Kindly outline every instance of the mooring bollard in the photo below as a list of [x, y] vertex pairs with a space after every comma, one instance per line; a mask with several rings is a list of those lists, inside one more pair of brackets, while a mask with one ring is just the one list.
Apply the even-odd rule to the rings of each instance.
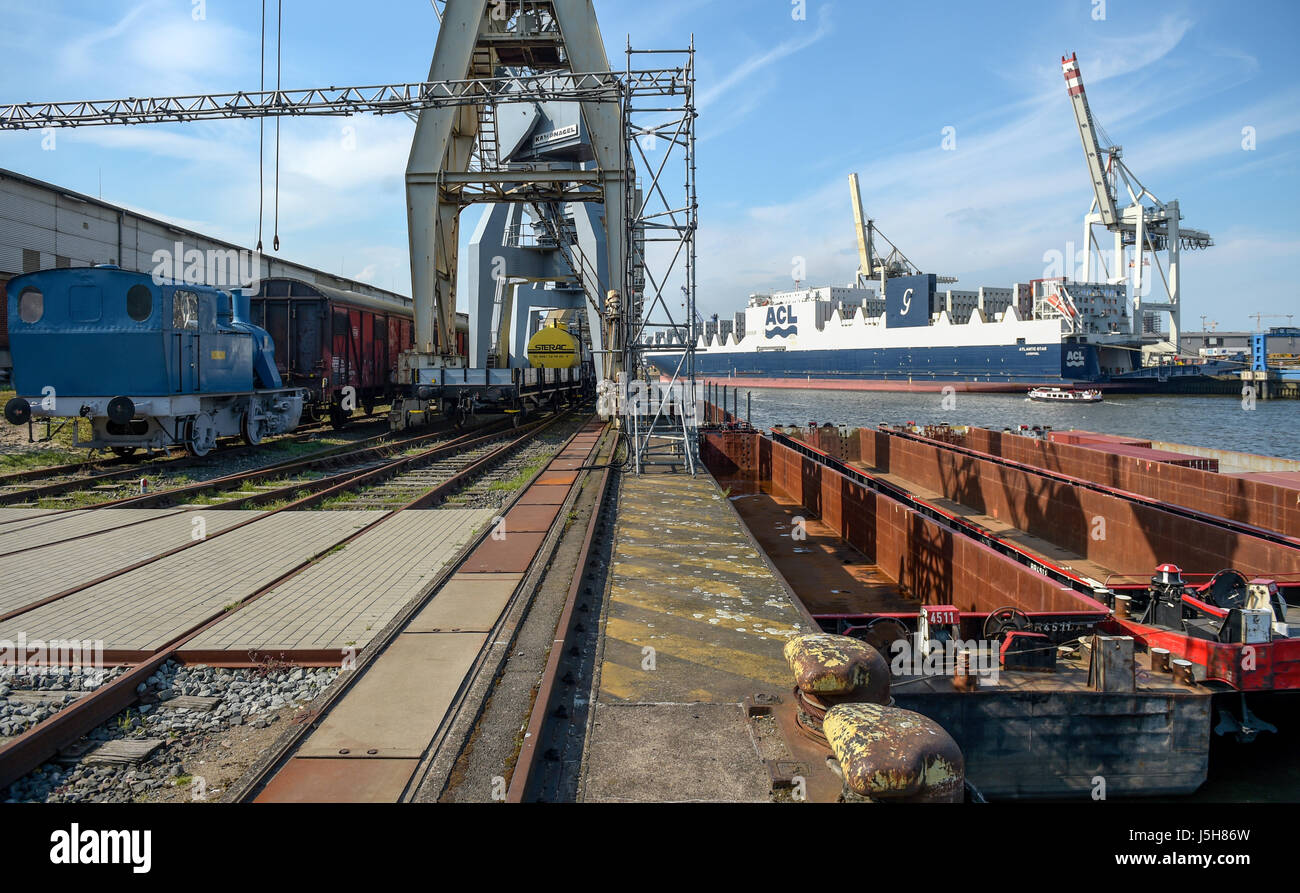
[[1191, 661], [1184, 659], [1174, 659], [1170, 662], [1175, 682], [1193, 687], [1197, 684], [1194, 673], [1193, 665]]
[[1150, 649], [1150, 669], [1155, 672], [1166, 673], [1171, 673], [1171, 652], [1167, 649], [1154, 647]]

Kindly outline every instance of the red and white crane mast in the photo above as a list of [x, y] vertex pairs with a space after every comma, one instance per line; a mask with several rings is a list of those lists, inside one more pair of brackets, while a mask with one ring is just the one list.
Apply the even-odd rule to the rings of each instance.
[[[1084, 219], [1084, 251], [1083, 280], [1090, 281], [1094, 248], [1106, 279], [1111, 283], [1129, 282], [1133, 333], [1140, 336], [1145, 311], [1166, 312], [1169, 318], [1169, 341], [1176, 353], [1181, 326], [1180, 249], [1202, 249], [1214, 244], [1208, 232], [1182, 228], [1178, 201], [1162, 202], [1144, 186], [1122, 160], [1122, 148], [1103, 141], [1088, 104], [1076, 55], [1062, 56], [1062, 67], [1095, 195]], [[1114, 265], [1109, 271], [1093, 230], [1099, 224], [1114, 234]], [[1166, 298], [1144, 301], [1143, 292], [1151, 283], [1144, 283], [1144, 267], [1150, 264], [1159, 276]], [[1121, 184], [1129, 203], [1121, 209]]]

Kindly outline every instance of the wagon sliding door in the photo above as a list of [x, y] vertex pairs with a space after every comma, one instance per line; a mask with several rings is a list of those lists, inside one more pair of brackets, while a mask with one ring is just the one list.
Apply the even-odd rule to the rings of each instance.
[[351, 386], [361, 391], [361, 369], [362, 329], [360, 312], [342, 307], [334, 307], [332, 311], [333, 327], [333, 385], [337, 388]]

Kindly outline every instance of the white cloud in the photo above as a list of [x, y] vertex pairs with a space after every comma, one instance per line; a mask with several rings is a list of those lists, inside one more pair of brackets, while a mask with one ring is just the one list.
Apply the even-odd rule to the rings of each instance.
[[[860, 171], [867, 209], [900, 248], [923, 268], [964, 277], [959, 287], [1008, 283], [1041, 274], [1043, 252], [1081, 241], [1081, 219], [1091, 196], [1059, 69], [1054, 65], [1049, 76], [1026, 79], [1027, 95], [999, 109], [980, 111], [965, 121], [957, 120], [957, 150], [941, 151], [939, 132], [894, 143], [886, 153], [842, 160], [843, 170], [809, 181], [805, 192], [783, 202], [755, 205], [721, 220], [704, 218], [700, 235], [700, 306], [720, 311], [734, 309], [747, 292], [787, 285], [794, 254], [806, 259], [809, 278], [818, 282], [849, 282], [858, 263], [845, 175], [851, 170]], [[1240, 147], [1241, 125], [1251, 124], [1275, 141], [1300, 129], [1295, 91], [1269, 97], [1237, 113], [1206, 121], [1194, 113], [1194, 124], [1150, 126], [1151, 118], [1199, 105], [1205, 90], [1223, 86], [1223, 65], [1175, 78], [1155, 69], [1184, 39], [1193, 23], [1171, 16], [1146, 33], [1103, 39], [1080, 56], [1088, 85], [1126, 76], [1123, 90], [1108, 90], [1101, 118], [1122, 123], [1127, 160], [1156, 193], [1167, 199], [1180, 197], [1179, 180], [1170, 174], [1207, 161], [1254, 162]], [[1130, 81], [1145, 80], [1166, 84], [1162, 89], [1132, 89]], [[1227, 52], [1224, 59], [1241, 69], [1243, 60]], [[1184, 214], [1195, 218], [1195, 209], [1184, 200]], [[791, 169], [794, 180], [812, 171]], [[715, 215], [728, 213], [715, 203]]]
[[[383, 182], [402, 183], [415, 125], [403, 115], [380, 117], [365, 116], [328, 119], [307, 124], [300, 119], [283, 120], [281, 153], [283, 170], [331, 189], [348, 190], [374, 186]], [[268, 132], [273, 132], [273, 122], [268, 120]]]
[[[708, 107], [733, 88], [743, 85], [748, 89], [754, 76], [784, 58], [812, 46], [831, 32], [830, 4], [822, 4], [819, 9], [816, 28], [779, 44], [768, 51], [751, 56], [732, 69], [730, 74], [700, 92], [696, 106], [701, 110]], [[794, 22], [795, 26], [802, 32], [807, 30], [807, 22]]]
[[209, 76], [231, 74], [258, 48], [249, 34], [211, 18], [197, 21], [191, 17], [189, 4], [179, 5], [161, 0], [147, 0], [132, 8], [112, 25], [94, 28], [71, 38], [58, 52], [59, 66], [58, 80], [82, 83], [94, 81], [98, 99], [124, 91], [148, 95], [164, 95], [201, 91]]

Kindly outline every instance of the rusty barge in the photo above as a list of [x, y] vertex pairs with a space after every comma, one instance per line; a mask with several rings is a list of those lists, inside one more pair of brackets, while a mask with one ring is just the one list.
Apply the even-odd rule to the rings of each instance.
[[[758, 433], [716, 406], [709, 408], [714, 426], [702, 435], [702, 457], [752, 534], [823, 632], [863, 640], [891, 662], [892, 703], [928, 717], [950, 732], [965, 756], [967, 781], [988, 798], [1081, 796], [1108, 786], [1110, 796], [1178, 795], [1193, 792], [1206, 780], [1211, 735], [1231, 733], [1245, 741], [1269, 724], [1249, 709], [1271, 694], [1294, 690], [1300, 682], [1300, 639], [1287, 619], [1287, 602], [1300, 594], [1300, 491], [1279, 485], [1288, 475], [1224, 475], [1208, 460], [1177, 463], [1014, 432], [884, 425], [877, 429], [787, 428]], [[787, 743], [816, 766], [826, 743], [799, 733], [808, 713], [797, 697], [783, 708]]]

